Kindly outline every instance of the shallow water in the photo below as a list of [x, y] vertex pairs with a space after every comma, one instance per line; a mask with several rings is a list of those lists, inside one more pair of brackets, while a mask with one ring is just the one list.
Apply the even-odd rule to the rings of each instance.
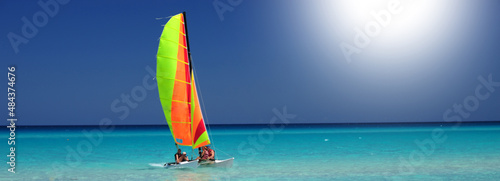
[[[464, 124], [455, 128], [450, 124], [376, 124], [362, 125], [358, 124], [346, 125], [286, 125], [282, 128], [268, 125], [212, 126], [210, 133], [219, 159], [235, 157], [233, 168], [165, 169], [159, 166], [164, 163], [173, 161], [173, 155], [176, 150], [167, 126], [117, 126], [113, 131], [106, 133], [100, 131], [98, 127], [19, 127], [16, 131], [16, 174], [7, 173], [8, 164], [2, 164], [3, 174], [0, 174], [0, 180], [184, 180], [500, 180], [500, 124], [494, 123], [483, 124]], [[0, 132], [2, 136], [0, 150], [8, 155], [8, 130], [3, 128]], [[190, 147], [181, 147], [191, 156]], [[82, 131], [91, 132], [91, 136], [86, 136]], [[8, 157], [2, 157], [4, 162], [8, 161]]]

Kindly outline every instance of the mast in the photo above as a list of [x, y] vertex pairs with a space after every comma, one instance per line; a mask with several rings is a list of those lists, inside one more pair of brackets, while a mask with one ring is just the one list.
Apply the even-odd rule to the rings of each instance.
[[[184, 22], [184, 26], [186, 41], [186, 45], [188, 54], [189, 68], [190, 72], [189, 75], [193, 75], [192, 72], [193, 72], [192, 65], [192, 61], [190, 49], [188, 34], [187, 23], [186, 13], [185, 11], [181, 14], [183, 14]], [[193, 121], [192, 123], [193, 118], [192, 117], [190, 118], [191, 124], [191, 133], [193, 133]], [[194, 153], [194, 149], [192, 149], [191, 161], [193, 159]], [[194, 140], [193, 138], [192, 143], [194, 146]], [[193, 83], [192, 81], [191, 83]], [[192, 104], [191, 106], [193, 106]]]
[[191, 55], [189, 42], [188, 33], [187, 22], [186, 13], [185, 11], [181, 14], [183, 14], [184, 21], [184, 25], [186, 40], [187, 49], [188, 53], [188, 57], [190, 69], [190, 73], [192, 73], [192, 60]]

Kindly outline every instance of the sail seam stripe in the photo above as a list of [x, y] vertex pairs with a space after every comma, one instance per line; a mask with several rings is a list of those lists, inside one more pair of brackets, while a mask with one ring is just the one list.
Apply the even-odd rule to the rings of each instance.
[[178, 102], [183, 103], [192, 104], [190, 102], [177, 100], [170, 100], [173, 102]]
[[167, 100], [169, 100], [173, 102], [177, 102], [191, 104], [190, 102], [184, 101], [175, 100], [171, 100], [167, 98], [161, 98], [160, 96], [160, 99]]
[[178, 17], [174, 16], [171, 18], [174, 18], [178, 20], [183, 24], [185, 23]]
[[161, 40], [169, 41], [170, 42], [175, 43], [181, 46], [185, 49], [187, 49], [187, 47], [179, 43], [172, 40], [167, 39], [163, 38], [160, 37]]
[[176, 60], [183, 63], [187, 65], [188, 65], [190, 64], [186, 62], [176, 58], [166, 56], [158, 55], [157, 56], [157, 57], [161, 57], [170, 59], [175, 60]]
[[181, 31], [170, 26], [165, 26], [167, 27], [174, 30], [179, 32], [180, 33], [184, 36], [186, 36], [184, 35], [186, 34]]
[[192, 124], [189, 122], [181, 122], [171, 121], [171, 123], [175, 123], [188, 124]]
[[[180, 82], [191, 85], [191, 83], [184, 81], [176, 79], [173, 80]], [[168, 78], [167, 77], [167, 79], [168, 79]]]
[[157, 78], [167, 79], [176, 81], [191, 85], [191, 83], [181, 80], [171, 78], [167, 78], [162, 76], [157, 76]]

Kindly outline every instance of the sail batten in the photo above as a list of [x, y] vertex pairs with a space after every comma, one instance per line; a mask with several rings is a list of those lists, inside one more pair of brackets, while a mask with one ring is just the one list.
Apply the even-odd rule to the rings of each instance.
[[160, 99], [165, 116], [167, 122], [175, 142], [180, 145], [187, 146], [192, 146], [194, 149], [211, 143], [210, 142], [203, 118], [198, 99], [194, 77], [191, 65], [191, 60], [189, 54], [189, 44], [187, 36], [187, 30], [185, 20], [185, 14], [181, 13], [174, 16], [165, 24], [160, 40], [157, 56], [157, 76]]

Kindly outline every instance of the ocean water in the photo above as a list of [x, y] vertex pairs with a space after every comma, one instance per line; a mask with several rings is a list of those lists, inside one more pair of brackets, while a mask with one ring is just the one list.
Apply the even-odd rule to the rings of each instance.
[[[331, 125], [251, 125], [229, 126], [210, 126], [210, 135], [219, 159], [235, 157], [233, 168], [164, 169], [159, 165], [172, 161], [176, 150], [168, 126], [116, 126], [111, 132], [104, 132], [97, 127], [19, 127], [16, 131], [16, 174], [8, 173], [7, 156], [2, 157], [0, 180], [232, 180], [500, 180], [500, 123], [464, 123], [457, 127], [452, 124], [369, 124]], [[1, 129], [0, 150], [5, 156], [9, 153], [7, 142], [9, 133], [7, 129]], [[190, 155], [190, 147], [180, 147]]]

